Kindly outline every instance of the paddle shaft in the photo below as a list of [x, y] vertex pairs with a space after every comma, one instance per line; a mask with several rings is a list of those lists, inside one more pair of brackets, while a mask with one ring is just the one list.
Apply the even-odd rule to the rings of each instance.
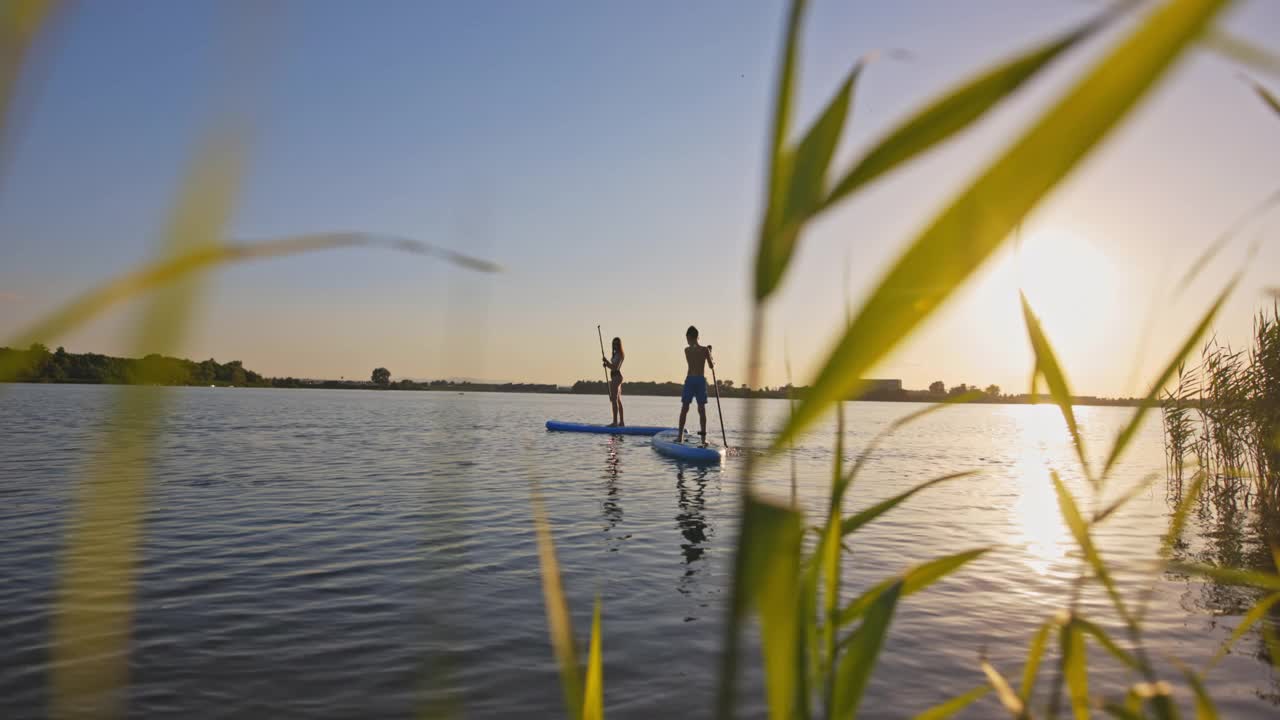
[[715, 373], [714, 364], [712, 364], [711, 369], [713, 377], [713, 384], [715, 388], [715, 395], [717, 402], [717, 408], [724, 445], [727, 451], [729, 446], [728, 444], [723, 422], [723, 417], [721, 405], [718, 381]]
[[[603, 344], [601, 326], [597, 324], [598, 337], [602, 360], [606, 360]], [[606, 394], [609, 394], [609, 387], [610, 379], [607, 367], [604, 371], [606, 388]]]

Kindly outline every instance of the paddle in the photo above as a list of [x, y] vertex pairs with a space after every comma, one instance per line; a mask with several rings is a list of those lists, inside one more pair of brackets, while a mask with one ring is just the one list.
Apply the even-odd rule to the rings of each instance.
[[[729, 446], [727, 440], [724, 427], [723, 420], [718, 382], [715, 372], [714, 364], [710, 364], [713, 377], [713, 384], [715, 387], [715, 395], [717, 402], [717, 408], [724, 445], [727, 451]], [[709, 344], [707, 347], [709, 354], [712, 348]]]
[[[600, 348], [602, 361], [606, 361], [606, 358], [604, 350], [601, 330], [601, 326], [597, 324], [598, 337]], [[605, 384], [606, 394], [608, 394], [609, 388], [609, 373], [607, 367], [604, 371], [605, 379]]]

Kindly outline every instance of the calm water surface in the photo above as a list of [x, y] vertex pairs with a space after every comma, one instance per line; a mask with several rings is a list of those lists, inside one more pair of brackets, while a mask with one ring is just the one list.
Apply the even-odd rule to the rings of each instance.
[[[0, 718], [44, 717], [48, 708], [49, 636], [57, 562], [77, 479], [91, 465], [119, 393], [166, 393], [169, 403], [149, 491], [136, 622], [131, 646], [129, 712], [135, 717], [408, 717], [443, 698], [456, 698], [469, 718], [562, 716], [560, 689], [547, 635], [529, 500], [533, 480], [543, 488], [577, 630], [584, 641], [594, 596], [603, 598], [606, 704], [611, 718], [708, 717], [711, 709], [733, 543], [741, 457], [710, 470], [682, 466], [655, 455], [644, 438], [547, 433], [545, 419], [608, 422], [607, 400], [578, 396], [189, 388], [174, 389], [9, 385], [0, 393]], [[855, 536], [845, 570], [849, 595], [917, 561], [988, 544], [997, 549], [939, 585], [902, 601], [864, 706], [864, 717], [905, 717], [984, 682], [977, 664], [982, 653], [1015, 678], [1029, 638], [1048, 615], [1065, 604], [1079, 562], [1057, 509], [1047, 470], [1058, 467], [1083, 501], [1088, 497], [1056, 408], [988, 405], [953, 408], [908, 427], [880, 450], [850, 493], [852, 511], [941, 474], [974, 468], [981, 474], [931, 489]], [[1172, 575], [1158, 581], [1146, 624], [1151, 650], [1199, 665], [1209, 658], [1246, 609], [1249, 598]], [[1097, 532], [1099, 544], [1123, 582], [1147, 572], [1170, 511], [1162, 479]], [[1228, 717], [1273, 717], [1277, 685], [1251, 637], [1210, 676], [1215, 696]], [[814, 514], [824, 503], [834, 445], [830, 423], [795, 447], [799, 501]], [[1111, 498], [1164, 465], [1159, 427], [1146, 426], [1106, 495]], [[914, 405], [849, 403], [847, 455]], [[1248, 543], [1201, 517], [1184, 553], [1220, 560]], [[1131, 411], [1117, 408], [1080, 408], [1088, 448], [1100, 456]], [[627, 417], [634, 424], [671, 425], [679, 409], [673, 398], [628, 398]], [[762, 681], [753, 640], [741, 689], [743, 717], [764, 716]], [[763, 446], [769, 438], [740, 434], [742, 401], [724, 401], [731, 446]], [[1096, 653], [1094, 685], [1115, 692], [1134, 680]], [[784, 499], [791, 493], [786, 462], [765, 468], [764, 490]], [[1085, 611], [1116, 628], [1105, 597], [1090, 590], [1083, 599]], [[765, 400], [766, 427], [777, 427], [786, 403]], [[976, 705], [967, 717], [991, 717], [995, 705]]]

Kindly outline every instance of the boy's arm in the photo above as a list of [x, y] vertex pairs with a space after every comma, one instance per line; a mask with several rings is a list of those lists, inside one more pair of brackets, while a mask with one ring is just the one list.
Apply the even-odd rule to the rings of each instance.
[[712, 347], [709, 345], [705, 347], [705, 352], [706, 358], [711, 368], [714, 369], [715, 365], [711, 355]]

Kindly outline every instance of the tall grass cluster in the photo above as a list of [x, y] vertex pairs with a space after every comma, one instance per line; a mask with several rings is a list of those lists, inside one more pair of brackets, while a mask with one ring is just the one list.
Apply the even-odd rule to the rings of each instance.
[[[858, 393], [860, 380], [939, 309], [1016, 231], [1025, 218], [1122, 122], [1181, 56], [1200, 46], [1256, 66], [1273, 67], [1273, 55], [1214, 28], [1229, 0], [1172, 0], [1137, 9], [1122, 1], [1082, 24], [979, 73], [916, 109], [843, 170], [832, 167], [865, 62], [857, 62], [811, 124], [799, 130], [792, 118], [806, 1], [793, 0], [787, 13], [767, 155], [764, 211], [757, 236], [747, 384], [758, 388], [768, 306], [780, 293], [809, 223], [966, 130], [1081, 45], [1116, 26], [1116, 19], [1141, 13], [1113, 46], [1083, 72], [910, 239], [878, 284], [852, 312], [831, 352], [767, 450], [778, 455], [830, 411], [843, 429], [842, 400]], [[1211, 352], [1193, 374], [1184, 368], [1236, 284], [1233, 280], [1207, 307], [1106, 453], [1101, 468], [1091, 463], [1073, 411], [1068, 375], [1025, 296], [1021, 306], [1034, 361], [1032, 392], [1042, 389], [1059, 407], [1092, 498], [1081, 504], [1054, 469], [1039, 479], [1055, 491], [1063, 521], [1078, 546], [1079, 574], [1063, 591], [1059, 609], [1042, 618], [1015, 676], [975, 656], [971, 691], [943, 699], [920, 718], [949, 718], [989, 693], [1010, 717], [1087, 717], [1099, 711], [1120, 718], [1176, 718], [1188, 700], [1199, 718], [1217, 717], [1205, 672], [1148, 652], [1143, 620], [1152, 587], [1174, 563], [1170, 553], [1210, 472], [1192, 473], [1147, 584], [1123, 588], [1093, 540], [1094, 530], [1145, 487], [1110, 488], [1112, 471], [1166, 386], [1180, 378], [1197, 384], [1213, 402], [1187, 405], [1186, 422], [1200, 418], [1213, 441], [1205, 445], [1190, 425], [1166, 411], [1171, 442], [1191, 453], [1203, 447], [1215, 475], [1227, 475], [1247, 462], [1274, 472], [1276, 455], [1258, 456], [1242, 433], [1260, 428], [1220, 412], [1245, 413], [1256, 363], [1270, 373], [1266, 392], [1276, 392], [1275, 313], [1260, 329], [1257, 363]], [[716, 697], [706, 699], [720, 718], [735, 717], [743, 633], [758, 626], [770, 718], [857, 717], [900, 604], [989, 551], [977, 546], [885, 576], [851, 597], [844, 561], [859, 532], [920, 492], [967, 477], [960, 468], [877, 504], [859, 505], [857, 479], [878, 445], [921, 416], [947, 409], [947, 402], [904, 417], [858, 452], [847, 452], [839, 431], [825, 512], [815, 519], [756, 492], [763, 479], [754, 453], [743, 454], [738, 536]], [[55, 717], [124, 717], [128, 660], [148, 471], [159, 422], [116, 432], [88, 465], [68, 534], [53, 614], [52, 713]], [[245, 153], [234, 114], [196, 154], [167, 226], [158, 259], [81, 296], [11, 340], [10, 346], [50, 343], [123, 299], [150, 292], [151, 302], [140, 323], [140, 342], [162, 352], [176, 345], [200, 289], [193, 279], [228, 262], [349, 245], [382, 245], [441, 257], [468, 269], [489, 270], [488, 264], [412, 241], [333, 234], [236, 244], [224, 238]], [[569, 718], [603, 718], [608, 688], [602, 649], [608, 641], [608, 608], [597, 600], [583, 658], [565, 597], [549, 518], [535, 487], [532, 502], [547, 617]], [[58, 3], [17, 0], [0, 13], [5, 52], [0, 58], [0, 116], [9, 117], [17, 72]], [[1280, 600], [1280, 575], [1182, 563], [1178, 570], [1268, 592], [1231, 637], [1233, 643]], [[1106, 697], [1091, 682], [1090, 648], [1105, 652], [1123, 668], [1126, 692]], [[1086, 615], [1079, 598], [1085, 586], [1099, 586], [1110, 600], [1106, 621]], [[745, 436], [756, 437], [758, 410], [749, 402]], [[1275, 96], [1256, 84], [1257, 93], [1279, 113]], [[140, 409], [157, 418], [166, 409], [158, 402]], [[0, 362], [0, 381], [16, 370]], [[1123, 636], [1111, 637], [1106, 626], [1123, 627]], [[1185, 452], [1170, 459], [1180, 473]], [[891, 693], [880, 710], [893, 711]]]
[[[1280, 304], [1259, 312], [1254, 320], [1251, 345], [1239, 351], [1213, 337], [1203, 346], [1197, 366], [1180, 368], [1176, 384], [1165, 392], [1162, 403], [1167, 469], [1172, 482], [1181, 486], [1189, 463], [1207, 476], [1208, 491], [1217, 497], [1256, 507], [1269, 517], [1280, 518]], [[1275, 540], [1280, 541], [1280, 528], [1276, 528]]]

